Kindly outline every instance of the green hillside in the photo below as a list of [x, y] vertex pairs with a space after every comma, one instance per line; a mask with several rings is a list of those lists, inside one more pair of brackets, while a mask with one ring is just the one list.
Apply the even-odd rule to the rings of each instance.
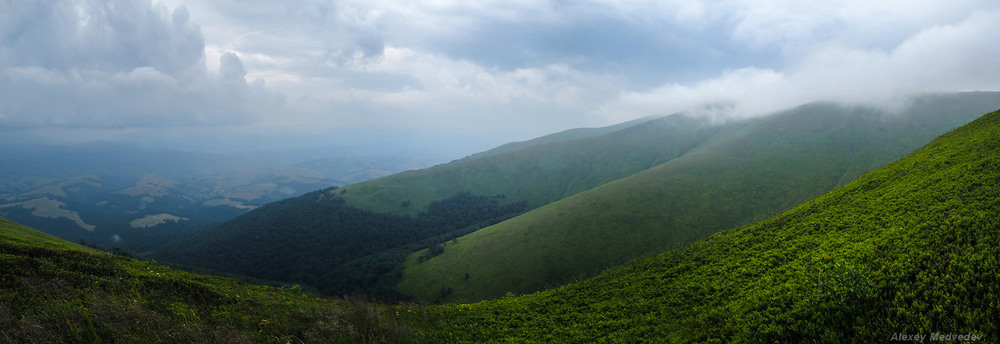
[[723, 125], [712, 137], [656, 167], [549, 204], [512, 219], [475, 232], [443, 245], [443, 253], [425, 261], [418, 258], [427, 254], [419, 251], [408, 258], [398, 291], [430, 302], [467, 302], [500, 297], [508, 293], [528, 293], [581, 279], [639, 256], [684, 246], [721, 230], [761, 220], [820, 195], [867, 172], [910, 153], [938, 135], [963, 124], [1000, 104], [997, 93], [971, 93], [965, 94], [916, 97], [902, 114], [870, 107], [815, 103], [763, 118]]
[[277, 288], [250, 285], [223, 278], [196, 275], [72, 244], [0, 218], [0, 342], [23, 343], [199, 343], [576, 342], [889, 342], [894, 336], [920, 334], [933, 341], [995, 341], [1000, 317], [1000, 216], [1000, 112], [994, 112], [944, 135], [914, 153], [835, 190], [767, 220], [717, 233], [690, 245], [609, 269], [596, 277], [543, 292], [479, 303], [438, 306], [394, 306], [319, 298], [303, 293], [297, 287]]
[[[722, 128], [676, 114], [660, 119], [587, 130], [585, 134], [557, 134], [533, 145], [515, 152], [460, 161], [419, 171], [413, 171], [347, 187], [323, 190], [269, 204], [234, 219], [200, 232], [176, 244], [145, 255], [159, 260], [261, 279], [308, 285], [325, 294], [337, 296], [351, 295], [388, 301], [410, 299], [395, 290], [406, 256], [426, 248], [439, 248], [439, 244], [518, 215], [533, 207], [644, 169], [682, 154]], [[351, 205], [357, 196], [377, 203], [372, 209]], [[609, 135], [595, 136], [595, 132], [615, 131]]]
[[244, 284], [230, 279], [203, 276], [174, 270], [156, 264], [108, 254], [67, 242], [0, 218], [0, 343], [262, 343], [375, 343], [419, 338], [419, 333], [407, 328], [404, 323], [421, 323], [424, 316], [420, 309], [318, 298], [302, 293], [297, 287], [281, 289]]
[[2, 239], [5, 245], [28, 246], [32, 246], [47, 249], [73, 251], [89, 252], [93, 253], [98, 251], [92, 248], [77, 244], [68, 242], [51, 235], [20, 225], [0, 217], [0, 239]]
[[1000, 306], [1000, 171], [1000, 112], [994, 112], [944, 135], [909, 156], [863, 176], [845, 186], [770, 219], [717, 233], [692, 245], [630, 262], [589, 280], [530, 295], [480, 303], [451, 305], [437, 308], [443, 327], [437, 330], [442, 342], [738, 342], [796, 343], [801, 342], [890, 342], [901, 334], [922, 334], [929, 340], [997, 341]]
[[524, 141], [508, 143], [486, 151], [473, 154], [465, 159], [475, 159], [507, 153], [534, 146], [565, 141], [582, 139], [600, 136], [608, 134], [656, 119], [655, 117], [645, 117], [633, 120], [609, 126], [594, 128], [576, 128]]
[[405, 172], [344, 187], [337, 191], [347, 205], [379, 213], [383, 212], [413, 216], [425, 211], [432, 201], [445, 199], [464, 192], [482, 196], [504, 195], [507, 202], [526, 202], [530, 209], [641, 171], [681, 155], [715, 133], [720, 128], [703, 121], [679, 115], [673, 115], [628, 126], [604, 135], [591, 136], [611, 129], [593, 129], [579, 139], [568, 139], [573, 136], [555, 134], [557, 138], [534, 142], [519, 150], [498, 154], [494, 151], [486, 156], [460, 160], [426, 169]]

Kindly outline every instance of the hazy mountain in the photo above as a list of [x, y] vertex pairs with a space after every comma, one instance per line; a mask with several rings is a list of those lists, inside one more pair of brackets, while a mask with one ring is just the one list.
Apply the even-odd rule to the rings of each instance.
[[[499, 297], [511, 292], [527, 293], [586, 277], [639, 256], [684, 246], [718, 231], [764, 219], [853, 180], [859, 175], [906, 155], [936, 137], [1000, 106], [1000, 93], [969, 93], [963, 94], [922, 96], [915, 98], [904, 108], [894, 111], [869, 106], [813, 103], [765, 117], [721, 125], [715, 134], [674, 158], [634, 175], [580, 193], [444, 244], [442, 254], [425, 261], [418, 259], [424, 252], [411, 254], [398, 290], [425, 300], [466, 302]], [[441, 290], [450, 291], [442, 300]]]
[[429, 334], [459, 342], [709, 342], [891, 342], [903, 335], [921, 334], [938, 341], [983, 340], [996, 332], [1000, 309], [991, 302], [1000, 296], [998, 265], [1000, 261], [1000, 182], [1000, 112], [994, 112], [944, 135], [907, 157], [867, 174], [846, 185], [767, 220], [717, 233], [690, 245], [609, 269], [592, 279], [534, 294], [475, 304], [457, 304], [440, 308], [441, 327]]
[[371, 181], [305, 195], [266, 206], [208, 230], [151, 255], [156, 259], [273, 280], [291, 281], [310, 285], [333, 295], [358, 294], [386, 299], [401, 298], [393, 289], [407, 254], [474, 231], [543, 204], [637, 172], [678, 156], [719, 130], [705, 121], [675, 115], [658, 119], [634, 122], [609, 129], [589, 129], [611, 133], [580, 138], [548, 139], [552, 143], [531, 145], [517, 151], [458, 161], [421, 170], [408, 171]]
[[552, 142], [530, 144], [521, 149], [504, 153], [490, 153], [480, 157], [465, 159], [421, 170], [410, 171], [347, 186], [338, 191], [348, 205], [371, 211], [410, 215], [415, 215], [426, 210], [431, 202], [466, 192], [482, 196], [503, 195], [506, 202], [527, 202], [529, 208], [534, 208], [597, 186], [641, 171], [678, 157], [713, 135], [720, 127], [711, 125], [709, 121], [676, 114], [657, 119], [635, 122], [603, 129], [588, 129], [592, 133], [611, 131], [604, 135], [576, 137], [556, 134], [543, 140]]
[[525, 141], [508, 143], [486, 151], [473, 154], [465, 159], [475, 159], [507, 153], [533, 146], [564, 141], [589, 138], [604, 135], [656, 119], [656, 117], [645, 117], [629, 121], [614, 125], [596, 128], [575, 128]]
[[[439, 300], [440, 290], [451, 290], [448, 300], [471, 300], [536, 290], [592, 274], [637, 256], [687, 244], [722, 229], [762, 219], [814, 197], [920, 147], [936, 135], [957, 127], [1000, 103], [1000, 93], [971, 93], [916, 97], [901, 112], [868, 106], [815, 103], [760, 119], [715, 123], [678, 115], [642, 122], [604, 135], [533, 145], [519, 150], [407, 172], [310, 195], [264, 212], [250, 213], [243, 222], [224, 225], [225, 234], [203, 244], [184, 245], [164, 254], [191, 258], [183, 262], [223, 270], [240, 266], [257, 267], [255, 274], [275, 256], [300, 257], [322, 251], [307, 242], [318, 229], [332, 231], [322, 237], [361, 232], [369, 225], [322, 220], [341, 210], [318, 214], [314, 206], [290, 206], [334, 202], [320, 207], [332, 207], [379, 218], [394, 214], [393, 226], [423, 228], [405, 219], [419, 219], [434, 204], [462, 194], [495, 202], [496, 207], [524, 202], [527, 210], [565, 199], [451, 242], [452, 238], [478, 228], [452, 225], [384, 245], [386, 232], [367, 238], [362, 235], [328, 248], [330, 258], [352, 251], [364, 256], [353, 262], [324, 259], [301, 260], [281, 273], [303, 283], [343, 279], [347, 271], [361, 271], [365, 278], [349, 290], [380, 289], [400, 276], [401, 252], [444, 242], [442, 256], [440, 248], [411, 255], [400, 290], [427, 300]], [[211, 252], [241, 252], [239, 262]], [[253, 243], [256, 231], [272, 231], [263, 242]], [[323, 290], [341, 290], [325, 281]]]
[[354, 156], [331, 152], [324, 155], [322, 148], [291, 150], [232, 152], [226, 154], [154, 149], [129, 143], [101, 141], [68, 146], [6, 145], [0, 148], [0, 215], [7, 217], [74, 241], [81, 239], [109, 247], [123, 247], [134, 250], [147, 250], [211, 223], [224, 221], [267, 203], [328, 187], [355, 183], [405, 170], [426, 167], [433, 162], [427, 159], [396, 156]]

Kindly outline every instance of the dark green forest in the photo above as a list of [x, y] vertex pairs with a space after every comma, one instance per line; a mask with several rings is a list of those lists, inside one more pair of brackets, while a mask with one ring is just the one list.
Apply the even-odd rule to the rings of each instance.
[[432, 203], [427, 210], [414, 217], [366, 211], [346, 205], [334, 187], [313, 192], [300, 197], [272, 203], [198, 234], [190, 239], [151, 256], [156, 259], [215, 271], [238, 274], [260, 279], [302, 284], [328, 295], [342, 296], [346, 295], [361, 296], [383, 300], [400, 300], [405, 298], [393, 289], [402, 272], [402, 261], [410, 254], [509, 218], [526, 210], [524, 202], [502, 203], [503, 195], [479, 196], [463, 193]]

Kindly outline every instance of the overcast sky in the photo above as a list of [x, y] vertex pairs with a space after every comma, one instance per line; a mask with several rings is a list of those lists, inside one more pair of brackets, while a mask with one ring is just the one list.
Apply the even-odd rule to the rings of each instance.
[[510, 141], [522, 140], [574, 127], [607, 125], [649, 115], [667, 114], [721, 101], [732, 105], [727, 116], [753, 116], [815, 100], [882, 100], [916, 92], [1000, 90], [1000, 3], [994, 0], [814, 1], [723, 0], [719, 1], [477, 1], [167, 0], [162, 2], [115, 0], [0, 0], [0, 132], [87, 138], [132, 134], [155, 138], [157, 132], [279, 132], [303, 138], [324, 137], [325, 133], [362, 133], [389, 141], [405, 137], [453, 147], [452, 152], [468, 154]]

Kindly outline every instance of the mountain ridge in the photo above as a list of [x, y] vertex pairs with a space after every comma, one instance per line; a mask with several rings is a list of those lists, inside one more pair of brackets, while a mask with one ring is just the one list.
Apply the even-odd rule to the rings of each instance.
[[718, 232], [689, 246], [637, 259], [587, 280], [536, 293], [473, 304], [452, 304], [438, 308], [443, 327], [431, 333], [454, 342], [531, 341], [562, 342], [830, 342], [891, 342], [901, 334], [931, 334], [993, 340], [1000, 310], [990, 302], [1000, 296], [1000, 257], [1000, 173], [1000, 110], [938, 137], [923, 148], [832, 191], [766, 220]]
[[509, 202], [525, 201], [533, 208], [645, 169], [677, 155], [676, 151], [708, 136], [714, 129], [707, 121], [676, 114], [627, 126], [603, 135], [530, 145], [519, 150], [472, 159], [465, 159], [421, 170], [408, 171], [385, 177], [346, 186], [338, 191], [349, 205], [369, 211], [413, 215], [425, 210], [431, 201], [447, 198], [463, 192], [486, 196], [504, 194]]
[[417, 252], [408, 257], [398, 291], [428, 302], [468, 302], [501, 297], [509, 293], [528, 293], [594, 275], [599, 271], [643, 255], [687, 245], [714, 232], [764, 219], [817, 196], [866, 172], [906, 155], [945, 131], [958, 126], [999, 105], [998, 93], [916, 97], [909, 115], [902, 116], [869, 107], [816, 102], [766, 117], [736, 123], [682, 156], [646, 170], [563, 199], [441, 245], [444, 252], [423, 262], [416, 259], [425, 253]]

